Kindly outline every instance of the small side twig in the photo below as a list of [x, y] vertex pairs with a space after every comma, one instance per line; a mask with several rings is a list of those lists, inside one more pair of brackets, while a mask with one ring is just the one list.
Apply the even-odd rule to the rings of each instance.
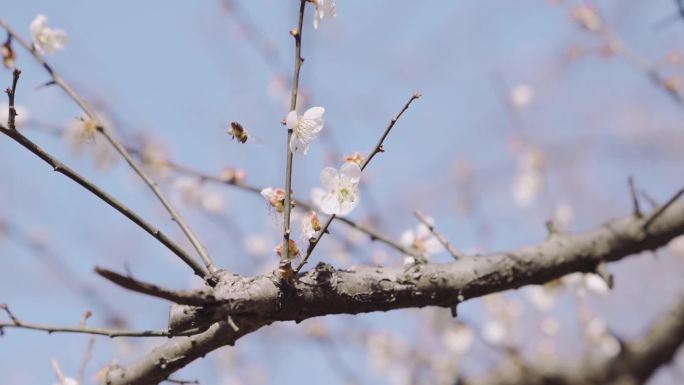
[[209, 294], [204, 295], [197, 291], [174, 291], [152, 284], [141, 281], [129, 276], [125, 276], [115, 272], [105, 269], [99, 267], [95, 267], [95, 272], [99, 275], [113, 283], [130, 290], [155, 297], [162, 298], [178, 304], [196, 306], [203, 306], [208, 304], [215, 303], [213, 296]]
[[684, 188], [682, 188], [674, 195], [663, 205], [650, 216], [645, 222], [642, 228], [647, 231], [648, 229], [659, 216], [660, 216], [673, 204], [684, 194]]
[[200, 333], [204, 330], [200, 329], [191, 329], [176, 333], [172, 333], [165, 330], [145, 330], [141, 331], [109, 329], [105, 328], [98, 328], [75, 326], [58, 326], [34, 323], [21, 320], [12, 313], [7, 304], [0, 304], [0, 310], [4, 311], [10, 317], [11, 322], [0, 322], [0, 330], [7, 328], [19, 328], [33, 330], [44, 331], [50, 334], [55, 333], [74, 333], [107, 336], [111, 338], [118, 337], [162, 337], [189, 336]]
[[414, 210], [414, 214], [419, 221], [423, 223], [434, 236], [445, 248], [454, 259], [458, 259], [463, 257], [463, 253], [454, 247], [447, 239], [443, 234], [437, 231], [433, 223], [431, 223], [425, 215], [418, 210]]
[[642, 213], [641, 212], [638, 198], [633, 177], [630, 175], [628, 179], [628, 183], [633, 205], [633, 212], [636, 217], [642, 217]]
[[180, 380], [169, 378], [163, 381], [166, 382], [167, 382], [180, 385], [199, 384], [199, 380]]
[[83, 385], [85, 376], [85, 371], [88, 364], [92, 358], [92, 353], [95, 341], [95, 337], [89, 337], [88, 344], [80, 365], [78, 375], [78, 383]]
[[[363, 171], [377, 153], [384, 152], [384, 146], [383, 148], [384, 141], [396, 123], [407, 109], [409, 108], [413, 101], [421, 97], [421, 93], [415, 92], [396, 116], [392, 118], [379, 140], [373, 149], [362, 164], [361, 169]], [[330, 216], [316, 236], [316, 237], [309, 241], [305, 256], [295, 270], [295, 273], [299, 273], [308, 260], [310, 256], [322, 237], [326, 234], [331, 223], [337, 216], [334, 214]], [[286, 211], [287, 209], [287, 202], [286, 204]]]
[[16, 118], [17, 114], [15, 106], [15, 98], [18, 79], [19, 79], [21, 72], [19, 69], [15, 68], [13, 71], [13, 79], [11, 87], [7, 88], [6, 91], [9, 100], [8, 113], [8, 119], [7, 123], [9, 128], [12, 130], [16, 130]]

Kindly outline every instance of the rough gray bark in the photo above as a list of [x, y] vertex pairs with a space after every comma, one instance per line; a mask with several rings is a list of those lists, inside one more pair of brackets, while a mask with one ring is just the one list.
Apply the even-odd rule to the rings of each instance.
[[[541, 244], [506, 253], [469, 257], [445, 264], [422, 264], [405, 267], [384, 267], [361, 266], [341, 270], [322, 263], [293, 282], [278, 281], [273, 275], [243, 277], [226, 272], [218, 272], [215, 276], [218, 283], [212, 293], [218, 304], [201, 308], [184, 307], [185, 311], [175, 311], [182, 319], [171, 317], [170, 325], [211, 325], [207, 331], [192, 337], [175, 338], [152, 352], [130, 367], [116, 367], [108, 372], [107, 385], [142, 384], [157, 383], [185, 365], [219, 347], [234, 343], [238, 338], [274, 321], [299, 321], [309, 318], [333, 314], [353, 314], [396, 309], [430, 306], [452, 307], [465, 300], [530, 284], [541, 284], [574, 272], [594, 272], [601, 263], [614, 261], [665, 245], [673, 238], [684, 233], [684, 203], [676, 202], [654, 217], [656, 210], [642, 217], [630, 216], [615, 220], [580, 235], [552, 234]], [[648, 346], [635, 344], [631, 349], [635, 352], [648, 350]], [[667, 339], [667, 334], [657, 337], [657, 333], [645, 342]], [[226, 320], [238, 323], [239, 330], [235, 331]], [[205, 290], [197, 295], [205, 300], [207, 295]], [[643, 225], [650, 220], [648, 228]]]

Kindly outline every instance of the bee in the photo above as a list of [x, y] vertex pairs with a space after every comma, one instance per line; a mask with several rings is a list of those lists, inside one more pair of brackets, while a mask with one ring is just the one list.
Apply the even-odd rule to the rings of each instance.
[[249, 139], [249, 135], [242, 125], [236, 121], [230, 123], [230, 127], [228, 129], [228, 133], [232, 138], [237, 140], [240, 143], [244, 143]]

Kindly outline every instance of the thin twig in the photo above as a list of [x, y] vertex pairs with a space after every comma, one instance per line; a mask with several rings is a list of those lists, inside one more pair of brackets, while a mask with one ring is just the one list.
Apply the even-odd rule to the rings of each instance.
[[632, 198], [633, 206], [633, 212], [636, 217], [641, 217], [642, 215], [640, 208], [638, 197], [636, 191], [634, 180], [632, 176], [630, 175], [628, 179], [628, 183], [631, 197]]
[[642, 229], [647, 230], [657, 218], [663, 214], [672, 204], [684, 194], [684, 188], [682, 188], [674, 195], [662, 206], [652, 214], [648, 218], [643, 225]]
[[[402, 245], [374, 229], [355, 222], [345, 217], [336, 216], [335, 220], [342, 222], [359, 231], [368, 235], [372, 241], [379, 241], [393, 248], [403, 254], [418, 258], [420, 255], [419, 251], [413, 248], [406, 247]], [[302, 207], [304, 203], [297, 203]]]
[[7, 305], [1, 304], [0, 310], [4, 310], [10, 318], [11, 322], [0, 322], [0, 331], [4, 328], [18, 328], [43, 331], [50, 333], [75, 333], [107, 336], [112, 338], [117, 337], [163, 337], [186, 336], [197, 334], [204, 330], [198, 329], [184, 330], [183, 332], [173, 333], [163, 330], [145, 330], [141, 331], [109, 329], [105, 328], [96, 328], [76, 326], [75, 327], [67, 326], [60, 326], [41, 324], [22, 321], [13, 314]]
[[455, 248], [447, 239], [443, 234], [436, 230], [434, 224], [429, 221], [419, 210], [415, 210], [414, 214], [430, 231], [434, 236], [445, 248], [454, 259], [458, 259], [463, 257], [463, 253]]
[[172, 383], [176, 384], [181, 385], [195, 384], [199, 384], [199, 380], [178, 380], [170, 378], [167, 379], [163, 381], [166, 382]]
[[[408, 109], [413, 101], [421, 97], [421, 93], [415, 92], [396, 116], [392, 118], [379, 140], [373, 149], [362, 164], [361, 169], [363, 171], [375, 155], [380, 152], [385, 152], [383, 147], [384, 141], [396, 123], [407, 109]], [[334, 213], [328, 219], [317, 234], [316, 237], [309, 241], [305, 256], [295, 270], [295, 274], [299, 272], [307, 262], [310, 256], [324, 234], [326, 234], [331, 223], [337, 216]]]
[[16, 68], [13, 71], [13, 76], [12, 87], [5, 89], [9, 100], [8, 115], [8, 119], [7, 123], [9, 128], [16, 131], [16, 125], [15, 123], [17, 114], [15, 106], [15, 99], [17, 84], [21, 71]]
[[0, 26], [4, 28], [22, 47], [32, 54], [36, 61], [44, 67], [52, 79], [51, 83], [60, 87], [83, 111], [91, 121], [95, 122], [96, 128], [125, 160], [126, 162], [151, 190], [177, 224], [201, 257], [210, 273], [214, 272], [216, 268], [208, 253], [197, 237], [164, 195], [159, 188], [156, 182], [152, 181], [151, 179], [134, 160], [126, 149], [98, 120], [97, 115], [84, 99], [80, 97], [68, 83], [53, 69], [40, 52], [34, 48], [11, 28], [4, 20], [0, 18]]
[[143, 219], [128, 207], [70, 168], [43, 150], [37, 145], [24, 136], [18, 130], [12, 130], [0, 125], [0, 131], [8, 136], [48, 164], [52, 167], [54, 171], [59, 172], [83, 187], [87, 190], [118, 211], [151, 235], [184, 261], [187, 265], [191, 267], [195, 273], [202, 278], [206, 277], [206, 273], [200, 265], [178, 245], [162, 232]]
[[[284, 226], [283, 233], [283, 249], [282, 258], [287, 261], [289, 257], [290, 224], [291, 208], [291, 192], [293, 154], [290, 147], [290, 143], [293, 133], [293, 128], [288, 128], [287, 132], [286, 153], [285, 189]], [[294, 73], [292, 83], [292, 90], [290, 104], [290, 111], [296, 110], [298, 91], [300, 71], [304, 60], [301, 56], [301, 40], [303, 29], [303, 21], [305, 10], [306, 0], [300, 0], [300, 5], [298, 23], [297, 29], [290, 31], [295, 40], [295, 56]]]
[[650, 204], [652, 210], [659, 206], [659, 204], [657, 200], [652, 197], [649, 193], [642, 189], [638, 189], [638, 194]]
[[95, 272], [104, 278], [120, 286], [133, 291], [156, 297], [165, 299], [173, 302], [179, 304], [195, 306], [202, 306], [214, 303], [216, 302], [210, 294], [204, 294], [197, 291], [174, 291], [141, 281], [129, 276], [125, 276], [115, 272], [105, 269], [99, 267], [95, 267]]
[[391, 120], [372, 152], [368, 156], [365, 160], [361, 167], [362, 172], [370, 162], [375, 155], [380, 152], [384, 152], [384, 146], [383, 148], [384, 141], [396, 123], [407, 109], [410, 107], [411, 103], [421, 97], [421, 93], [415, 92], [411, 97], [406, 103], [397, 115], [393, 118]]
[[78, 384], [84, 384], [85, 372], [86, 368], [92, 357], [92, 353], [95, 341], [94, 336], [88, 339], [88, 344], [79, 368], [78, 377]]

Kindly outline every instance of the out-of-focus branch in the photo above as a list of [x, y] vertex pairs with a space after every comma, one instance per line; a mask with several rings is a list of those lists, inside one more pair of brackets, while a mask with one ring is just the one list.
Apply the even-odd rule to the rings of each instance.
[[[213, 325], [211, 330], [195, 337], [194, 344], [184, 339], [164, 345], [129, 368], [116, 368], [117, 376], [110, 376], [108, 385], [131, 385], [155, 383], [196, 358], [228, 343], [245, 334], [244, 322], [254, 329], [274, 321], [299, 320], [333, 314], [350, 314], [429, 306], [452, 307], [466, 300], [527, 285], [546, 283], [573, 272], [594, 272], [601, 263], [617, 261], [626, 257], [662, 247], [675, 237], [684, 234], [684, 203], [678, 201], [669, 206], [646, 231], [643, 227], [644, 220], [633, 215], [617, 219], [579, 235], [559, 234], [539, 244], [514, 251], [475, 257], [467, 257], [445, 264], [420, 264], [407, 267], [388, 267], [358, 266], [340, 270], [322, 263], [292, 282], [292, 286], [282, 285], [270, 275], [253, 277], [242, 277], [228, 273], [218, 273], [214, 295], [222, 305], [212, 308], [211, 315], [216, 322], [226, 317], [241, 318], [239, 332], [222, 323]], [[160, 357], [174, 365], [170, 366], [159, 364]]]
[[547, 366], [522, 363], [518, 360], [514, 365], [507, 361], [498, 369], [484, 377], [460, 379], [456, 384], [463, 385], [570, 385], [601, 384], [624, 385], [644, 384], [658, 368], [671, 362], [676, 353], [684, 342], [684, 294], [682, 292], [670, 310], [656, 319], [643, 336], [634, 340], [622, 342], [619, 355], [605, 359], [599, 359], [590, 355], [569, 364], [545, 365]]
[[[410, 106], [413, 101], [421, 97], [421, 93], [415, 92], [395, 117], [393, 117], [373, 149], [365, 159], [360, 168], [362, 172], [377, 153], [384, 152], [384, 146], [383, 148], [384, 141], [396, 123]], [[304, 257], [295, 270], [297, 274], [308, 261], [310, 256], [322, 237], [327, 233], [328, 228], [332, 222], [337, 217], [334, 213], [328, 219], [322, 227], [322, 229], [317, 233], [315, 238], [310, 241]]]
[[186, 223], [164, 195], [158, 187], [157, 183], [152, 180], [135, 161], [123, 145], [113, 135], [109, 130], [100, 123], [97, 115], [84, 99], [79, 96], [76, 92], [47, 62], [41, 53], [33, 47], [10, 27], [1, 17], [0, 20], [0, 27], [4, 28], [10, 36], [31, 54], [34, 58], [48, 73], [52, 79], [50, 83], [59, 86], [83, 111], [87, 115], [89, 119], [95, 123], [96, 128], [125, 160], [126, 162], [151, 190], [165, 208], [172, 218], [178, 225], [201, 257], [210, 273], [216, 270], [213, 262], [202, 244]]
[[424, 216], [420, 211], [416, 210], [414, 214], [428, 229], [434, 236], [445, 248], [454, 259], [462, 258], [463, 253], [456, 249], [448, 240], [443, 234], [436, 230], [435, 226]]

